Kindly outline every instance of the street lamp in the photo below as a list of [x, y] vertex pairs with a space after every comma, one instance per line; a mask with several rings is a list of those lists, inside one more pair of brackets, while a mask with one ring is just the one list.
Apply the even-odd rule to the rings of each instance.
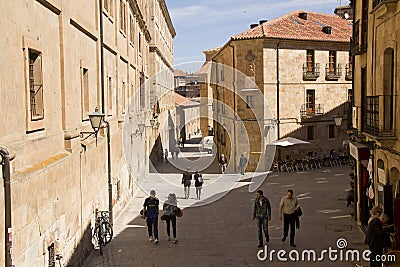
[[334, 115], [333, 118], [334, 121], [337, 128], [340, 129], [342, 123], [343, 117], [338, 115]]
[[[98, 108], [96, 107], [94, 112], [90, 114], [88, 114], [89, 118], [93, 131], [94, 132], [81, 132], [80, 135], [82, 139], [83, 137], [82, 141], [85, 140], [91, 136], [94, 136], [96, 139], [96, 147], [97, 145], [97, 135], [99, 130], [100, 130], [102, 122], [103, 122], [107, 123], [104, 120], [105, 114], [102, 113], [98, 111]], [[83, 139], [84, 134], [88, 134], [89, 135], [84, 138]]]
[[143, 133], [145, 128], [145, 124], [141, 123], [139, 124], [138, 125], [138, 129], [135, 129], [137, 130], [130, 135], [133, 137], [138, 137], [140, 135], [141, 137]]

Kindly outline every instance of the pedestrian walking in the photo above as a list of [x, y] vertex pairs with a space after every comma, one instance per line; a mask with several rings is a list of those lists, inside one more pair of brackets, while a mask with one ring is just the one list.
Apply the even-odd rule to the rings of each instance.
[[370, 267], [381, 267], [382, 263], [381, 258], [383, 254], [383, 249], [391, 244], [390, 238], [390, 234], [384, 231], [383, 226], [385, 224], [389, 221], [389, 217], [385, 214], [382, 214], [378, 217], [373, 218], [368, 226], [368, 229], [365, 240], [365, 244], [369, 246], [369, 250], [371, 251], [370, 258]]
[[166, 163], [168, 163], [168, 151], [169, 150], [165, 149], [164, 156]]
[[199, 173], [197, 169], [194, 175], [195, 183], [196, 193], [196, 197], [199, 201], [200, 200], [202, 187], [204, 180], [203, 182], [202, 174]]
[[245, 154], [241, 154], [241, 156], [239, 162], [240, 170], [242, 175], [244, 175], [245, 172], [245, 168], [247, 164], [247, 158], [243, 155]]
[[192, 174], [190, 172], [190, 168], [188, 167], [186, 172], [184, 174], [183, 172], [182, 183], [184, 185], [184, 189], [185, 199], [188, 199], [190, 195], [190, 189], [192, 177]]
[[148, 229], [149, 241], [153, 241], [153, 230], [154, 232], [154, 243], [157, 244], [159, 243], [158, 238], [158, 220], [159, 204], [159, 200], [155, 197], [156, 193], [155, 190], [151, 190], [150, 195], [149, 197], [145, 199], [145, 201], [143, 205], [143, 212], [146, 218], [146, 221]]
[[258, 248], [263, 247], [263, 236], [262, 232], [265, 231], [264, 232], [266, 243], [269, 243], [268, 222], [271, 221], [271, 207], [269, 199], [263, 195], [263, 191], [259, 189], [256, 193], [256, 195], [253, 213], [253, 220], [257, 219], [258, 235], [258, 241], [259, 239]]
[[180, 150], [178, 145], [175, 145], [175, 149], [174, 150], [175, 154], [175, 158], [178, 159], [178, 155]]
[[282, 197], [280, 204], [279, 213], [280, 211], [279, 219], [282, 220], [282, 213], [283, 215], [284, 227], [283, 231], [283, 235], [282, 242], [285, 242], [288, 235], [289, 225], [290, 227], [290, 246], [295, 247], [296, 247], [295, 242], [294, 244], [295, 230], [295, 224], [297, 217], [298, 216], [294, 213], [299, 207], [298, 203], [297, 198], [293, 197], [293, 190], [289, 189], [287, 192], [286, 196]]
[[223, 175], [224, 174], [226, 170], [227, 164], [227, 160], [224, 155], [225, 154], [221, 154], [221, 156], [219, 160], [219, 163], [221, 167], [221, 171]]
[[166, 229], [168, 237], [168, 241], [171, 241], [170, 234], [170, 226], [172, 222], [173, 239], [174, 237], [173, 241], [174, 243], [178, 242], [177, 238], [176, 225], [176, 215], [177, 203], [176, 196], [173, 192], [168, 195], [168, 200], [164, 202], [163, 208], [165, 217], [166, 225]]

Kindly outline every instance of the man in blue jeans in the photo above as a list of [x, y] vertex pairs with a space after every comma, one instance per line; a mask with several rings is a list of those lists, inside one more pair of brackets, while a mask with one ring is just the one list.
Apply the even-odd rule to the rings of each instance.
[[271, 219], [271, 206], [269, 201], [268, 198], [267, 198], [263, 196], [263, 191], [259, 189], [256, 193], [256, 197], [254, 206], [253, 215], [253, 220], [257, 218], [258, 234], [259, 243], [258, 247], [260, 248], [263, 247], [263, 238], [262, 231], [264, 231], [265, 239], [266, 239], [266, 243], [269, 243], [268, 224], [268, 223]]
[[156, 195], [155, 190], [151, 190], [150, 195], [149, 197], [145, 199], [145, 201], [143, 205], [144, 209], [143, 210], [146, 217], [147, 227], [148, 227], [149, 241], [153, 241], [153, 229], [154, 231], [154, 243], [157, 244], [159, 243], [158, 238], [158, 220], [159, 204], [159, 200], [154, 196]]

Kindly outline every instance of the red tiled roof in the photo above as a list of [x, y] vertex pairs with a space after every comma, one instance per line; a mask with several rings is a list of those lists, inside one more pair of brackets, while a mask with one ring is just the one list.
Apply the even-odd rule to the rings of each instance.
[[175, 69], [177, 70], [174, 70], [174, 77], [183, 77], [187, 75], [186, 72], [183, 71], [179, 69]]
[[[350, 42], [350, 38], [352, 34], [352, 25], [350, 21], [343, 19], [336, 15], [325, 14], [321, 13], [297, 10], [257, 26], [242, 33], [236, 35], [231, 38], [234, 40], [262, 38], [279, 38], [284, 39], [307, 40], [323, 41], [344, 42]], [[324, 33], [322, 30], [323, 26], [330, 26], [332, 29], [330, 34]], [[307, 20], [303, 20], [298, 15], [303, 12], [307, 14]]]
[[174, 100], [176, 105], [179, 106], [185, 106], [198, 105], [198, 103], [192, 100], [174, 92]]

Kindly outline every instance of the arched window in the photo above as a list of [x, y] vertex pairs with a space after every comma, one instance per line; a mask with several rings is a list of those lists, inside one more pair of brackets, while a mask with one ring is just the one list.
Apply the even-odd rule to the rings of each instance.
[[384, 58], [383, 81], [383, 85], [384, 105], [383, 122], [384, 122], [383, 126], [383, 130], [393, 130], [394, 113], [394, 97], [393, 99], [394, 91], [394, 52], [393, 48], [387, 48], [384, 53]]

